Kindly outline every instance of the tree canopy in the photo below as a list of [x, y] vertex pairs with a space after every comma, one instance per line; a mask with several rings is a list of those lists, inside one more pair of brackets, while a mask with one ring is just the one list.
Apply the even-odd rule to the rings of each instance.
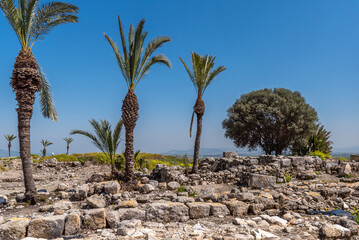
[[227, 117], [223, 122], [223, 127], [225, 130], [225, 136], [233, 140], [237, 147], [248, 147], [249, 150], [262, 149], [267, 154], [272, 154], [281, 155], [284, 151], [288, 150], [299, 141], [306, 141], [316, 130], [317, 113], [314, 108], [307, 104], [305, 100], [299, 92], [281, 88], [265, 89], [251, 92], [243, 95], [229, 108]]

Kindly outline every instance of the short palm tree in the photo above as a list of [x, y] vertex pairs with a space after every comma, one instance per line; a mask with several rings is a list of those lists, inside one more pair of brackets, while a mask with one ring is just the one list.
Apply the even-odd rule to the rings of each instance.
[[204, 113], [205, 109], [205, 105], [202, 97], [206, 89], [212, 82], [219, 73], [223, 72], [226, 69], [223, 65], [213, 70], [215, 57], [210, 56], [208, 55], [204, 56], [191, 52], [192, 68], [192, 72], [188, 67], [184, 61], [180, 58], [196, 90], [197, 94], [197, 99], [195, 104], [193, 108], [193, 112], [191, 121], [190, 132], [190, 137], [193, 125], [194, 115], [195, 113], [197, 117], [197, 130], [194, 149], [193, 162], [192, 173], [198, 173], [198, 162], [200, 146], [201, 135], [202, 129], [202, 120]]
[[65, 141], [67, 145], [67, 148], [66, 155], [70, 154], [69, 153], [69, 148], [70, 144], [75, 140], [72, 138], [64, 138], [63, 140]]
[[137, 85], [149, 71], [152, 66], [157, 63], [162, 63], [169, 67], [171, 67], [169, 60], [163, 55], [150, 56], [165, 43], [171, 40], [169, 37], [157, 37], [150, 41], [143, 52], [143, 47], [147, 32], [143, 32], [143, 28], [145, 21], [144, 19], [141, 20], [135, 30], [132, 24], [130, 27], [128, 35], [128, 49], [120, 17], [118, 17], [118, 21], [120, 32], [122, 47], [122, 54], [115, 42], [105, 33], [105, 37], [110, 44], [115, 54], [119, 66], [123, 76], [127, 84], [128, 90], [122, 105], [122, 117], [125, 128], [125, 156], [126, 160], [125, 173], [125, 178], [129, 180], [133, 179], [134, 173], [133, 169], [134, 161], [134, 131], [138, 117], [139, 106], [137, 97], [134, 91]]
[[0, 0], [0, 7], [17, 37], [21, 46], [21, 49], [16, 59], [10, 83], [16, 95], [16, 99], [18, 104], [17, 112], [18, 118], [18, 131], [20, 150], [20, 156], [22, 161], [25, 186], [25, 196], [27, 200], [30, 200], [36, 192], [36, 188], [32, 173], [32, 168], [30, 138], [30, 122], [32, 115], [36, 92], [40, 92], [40, 102], [43, 115], [56, 121], [57, 119], [57, 114], [52, 101], [52, 97], [49, 84], [41, 70], [32, 52], [32, 48], [35, 42], [51, 31], [56, 26], [66, 23], [77, 22], [77, 15], [78, 9], [75, 5], [59, 2], [47, 2], [41, 5], [39, 0], [18, 0], [18, 5], [16, 8], [14, 0]]
[[46, 148], [51, 145], [53, 144], [53, 143], [47, 140], [43, 140], [42, 138], [41, 143], [43, 145], [43, 149], [42, 152], [44, 158], [46, 155]]
[[106, 120], [102, 120], [99, 122], [93, 119], [89, 121], [95, 132], [95, 134], [88, 132], [80, 130], [72, 130], [70, 134], [78, 134], [83, 135], [91, 139], [93, 144], [100, 150], [105, 154], [111, 164], [111, 170], [113, 177], [116, 173], [115, 170], [115, 166], [116, 152], [119, 145], [121, 141], [121, 134], [123, 123], [120, 119], [113, 131], [111, 124]]
[[12, 145], [11, 143], [15, 138], [16, 140], [16, 136], [8, 134], [9, 135], [5, 135], [5, 138], [8, 142], [8, 147], [9, 157], [11, 157], [11, 149]]

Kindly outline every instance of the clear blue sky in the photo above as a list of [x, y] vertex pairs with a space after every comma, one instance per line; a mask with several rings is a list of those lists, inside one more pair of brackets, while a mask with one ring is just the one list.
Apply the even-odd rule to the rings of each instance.
[[[295, 1], [279, 0], [271, 1], [209, 0], [155, 1], [141, 0], [123, 1], [115, 0], [97, 1], [71, 0], [80, 8], [79, 23], [60, 26], [35, 45], [33, 52], [39, 63], [44, 69], [51, 83], [59, 116], [59, 122], [55, 123], [41, 117], [38, 101], [35, 106], [32, 122], [32, 152], [39, 152], [41, 138], [47, 139], [56, 143], [47, 151], [58, 153], [65, 152], [65, 144], [62, 138], [67, 137], [72, 129], [90, 130], [87, 120], [105, 118], [114, 123], [120, 118], [122, 101], [127, 91], [126, 86], [109, 45], [102, 34], [107, 33], [119, 42], [117, 19], [119, 13], [127, 32], [129, 24], [137, 24], [142, 17], [146, 19], [145, 29], [149, 32], [148, 40], [158, 35], [166, 35], [174, 39], [157, 52], [167, 54], [173, 65], [172, 71], [161, 65], [154, 67], [146, 79], [139, 84], [136, 90], [140, 105], [140, 116], [135, 132], [135, 148], [148, 152], [163, 152], [174, 149], [189, 149], [193, 147], [193, 139], [189, 139], [189, 123], [196, 94], [178, 57], [181, 56], [188, 63], [191, 50], [203, 54], [217, 55], [217, 65], [223, 65], [228, 68], [206, 91], [204, 98], [207, 107], [203, 124], [202, 146], [213, 148], [232, 148], [232, 142], [225, 138], [221, 123], [226, 115], [226, 111], [241, 94], [264, 88], [282, 87], [299, 91], [317, 111], [321, 121], [333, 134], [333, 140], [336, 148], [359, 146], [359, 2], [352, 0], [299, 0]], [[9, 84], [13, 64], [20, 47], [13, 32], [2, 15], [0, 21], [0, 77], [0, 134], [17, 133], [16, 101]], [[71, 148], [71, 152], [88, 152], [96, 150], [85, 137], [76, 136]], [[0, 136], [0, 149], [6, 149], [5, 140]]]

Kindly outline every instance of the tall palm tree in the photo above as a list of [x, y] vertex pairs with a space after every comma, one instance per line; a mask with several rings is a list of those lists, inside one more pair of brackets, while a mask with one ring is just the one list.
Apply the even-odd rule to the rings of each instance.
[[11, 85], [16, 94], [16, 98], [18, 105], [17, 111], [18, 119], [18, 131], [20, 150], [20, 155], [22, 162], [25, 186], [25, 196], [27, 200], [30, 200], [36, 192], [36, 188], [33, 177], [32, 172], [31, 150], [30, 143], [30, 122], [32, 115], [36, 92], [40, 92], [40, 101], [42, 113], [45, 117], [57, 121], [57, 114], [52, 101], [52, 97], [49, 84], [41, 70], [32, 52], [32, 48], [35, 42], [51, 31], [56, 26], [66, 23], [77, 22], [78, 9], [75, 5], [59, 2], [47, 2], [41, 5], [39, 0], [18, 0], [18, 7], [15, 7], [15, 0], [0, 0], [0, 7], [17, 37], [21, 46], [21, 49], [16, 59], [11, 79]]
[[122, 54], [115, 42], [105, 33], [105, 37], [110, 44], [115, 54], [119, 66], [123, 76], [127, 84], [128, 90], [122, 105], [122, 117], [125, 128], [125, 156], [126, 160], [125, 177], [127, 180], [131, 180], [134, 174], [133, 170], [134, 160], [134, 129], [139, 116], [138, 114], [139, 106], [137, 97], [134, 91], [137, 85], [141, 80], [149, 71], [152, 66], [157, 63], [161, 63], [164, 64], [170, 68], [171, 66], [169, 60], [163, 55], [150, 56], [165, 43], [171, 40], [169, 37], [157, 37], [150, 41], [143, 52], [143, 47], [147, 32], [143, 32], [143, 28], [145, 21], [144, 19], [141, 20], [135, 29], [131, 24], [128, 35], [128, 49], [120, 17], [118, 17], [118, 21], [122, 46]]
[[15, 139], [16, 139], [16, 136], [8, 134], [8, 135], [3, 136], [5, 137], [5, 138], [8, 142], [8, 147], [9, 157], [11, 157], [11, 146], [12, 146], [11, 142]]
[[47, 147], [53, 144], [53, 143], [47, 140], [41, 140], [41, 144], [43, 145], [43, 149], [42, 152], [44, 158], [46, 155], [46, 147]]
[[75, 140], [72, 138], [64, 138], [63, 140], [65, 141], [67, 145], [67, 148], [66, 155], [70, 154], [69, 153], [69, 148], [70, 144]]
[[205, 109], [205, 105], [202, 97], [206, 89], [212, 82], [217, 75], [227, 69], [223, 65], [213, 70], [215, 57], [210, 56], [208, 55], [204, 56], [191, 52], [192, 67], [192, 71], [188, 68], [185, 62], [180, 58], [196, 90], [197, 94], [197, 99], [195, 104], [193, 108], [193, 112], [191, 120], [190, 133], [190, 137], [191, 135], [194, 117], [194, 114], [196, 114], [197, 120], [197, 130], [194, 149], [192, 173], [198, 173], [198, 161], [200, 146], [200, 141], [202, 129], [202, 120], [204, 113]]
[[111, 164], [111, 169], [113, 177], [116, 174], [115, 169], [115, 164], [116, 152], [119, 145], [121, 141], [121, 132], [123, 124], [123, 121], [121, 120], [117, 123], [115, 128], [113, 131], [111, 124], [106, 120], [101, 120], [99, 122], [93, 119], [89, 121], [93, 128], [95, 132], [95, 134], [88, 132], [80, 130], [72, 130], [70, 134], [78, 134], [83, 135], [91, 139], [93, 144], [100, 150], [105, 154]]

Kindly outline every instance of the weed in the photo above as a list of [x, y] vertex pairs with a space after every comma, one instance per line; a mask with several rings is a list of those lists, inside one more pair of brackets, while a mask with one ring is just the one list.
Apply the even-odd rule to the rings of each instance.
[[286, 183], [288, 183], [292, 180], [293, 176], [293, 175], [288, 172], [285, 172], [285, 177]]
[[343, 177], [347, 178], [351, 178], [354, 177], [352, 173], [349, 174]]
[[184, 186], [182, 186], [178, 188], [177, 191], [178, 192], [186, 192], [186, 190]]

